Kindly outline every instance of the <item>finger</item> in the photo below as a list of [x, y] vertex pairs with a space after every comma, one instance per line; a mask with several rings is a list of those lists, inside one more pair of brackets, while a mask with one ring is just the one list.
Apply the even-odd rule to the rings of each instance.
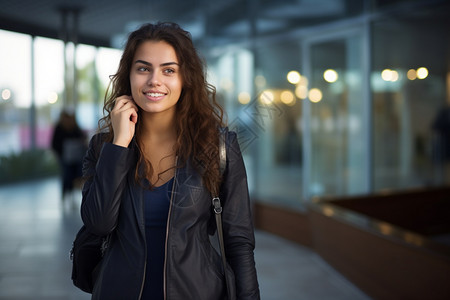
[[130, 109], [134, 109], [132, 110], [138, 111], [138, 107], [137, 106], [134, 102], [134, 101], [131, 100], [126, 102], [121, 102], [117, 108], [118, 111], [124, 111]]
[[131, 115], [137, 116], [138, 110], [137, 106], [133, 103], [130, 102], [125, 104], [115, 112], [119, 113], [123, 113], [130, 116], [130, 121], [131, 119]]
[[136, 124], [138, 115], [138, 109], [136, 105], [132, 103], [127, 103], [122, 106], [123, 107], [113, 109], [111, 113], [113, 118], [115, 119], [119, 119], [125, 120], [125, 118], [129, 121], [134, 122], [132, 123]]
[[120, 109], [125, 105], [130, 102], [132, 102], [134, 105], [134, 101], [132, 101], [132, 97], [130, 96], [121, 96], [117, 98], [116, 98], [114, 106], [113, 110], [114, 109]]
[[131, 115], [130, 117], [130, 121], [134, 123], [135, 124], [136, 124], [138, 119], [138, 114], [136, 109]]

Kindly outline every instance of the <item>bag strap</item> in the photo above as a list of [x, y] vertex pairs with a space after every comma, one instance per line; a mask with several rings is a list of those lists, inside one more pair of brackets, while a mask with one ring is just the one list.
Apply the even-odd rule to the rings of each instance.
[[[231, 284], [228, 279], [226, 275], [226, 267], [227, 265], [225, 253], [223, 233], [222, 224], [222, 220], [221, 216], [222, 210], [221, 202], [217, 191], [212, 200], [212, 204], [215, 215], [216, 224], [220, 250], [221, 253], [223, 270], [227, 288], [227, 294], [230, 295], [230, 290]], [[225, 144], [226, 134], [226, 130], [222, 130], [219, 139], [219, 165], [221, 176], [224, 172], [226, 167], [226, 148]]]
[[227, 129], [221, 129], [221, 133], [219, 137], [219, 164], [220, 172], [221, 176], [223, 176], [226, 166], [226, 146], [225, 144]]

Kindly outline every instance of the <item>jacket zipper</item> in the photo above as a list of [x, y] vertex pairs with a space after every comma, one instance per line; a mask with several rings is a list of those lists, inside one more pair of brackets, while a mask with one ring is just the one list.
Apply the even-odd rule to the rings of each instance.
[[[171, 195], [169, 204], [169, 208], [167, 221], [166, 228], [165, 251], [164, 257], [163, 278], [163, 291], [164, 299], [166, 300], [167, 298], [166, 286], [167, 284], [166, 278], [167, 258], [168, 239], [169, 231], [169, 226], [171, 213], [172, 209], [174, 193], [176, 182], [178, 170], [176, 167], [175, 171], [174, 178]], [[177, 162], [178, 158], [177, 156], [175, 159], [175, 167], [177, 166]]]
[[[139, 297], [138, 299], [141, 299], [145, 282], [146, 274], [147, 256], [147, 250], [146, 239], [144, 235], [145, 254], [145, 258], [146, 257], [144, 262], [143, 277], [142, 281], [141, 286]], [[142, 214], [145, 214], [145, 199], [143, 199], [142, 204]], [[144, 224], [145, 224], [145, 216], [141, 216], [144, 221]], [[145, 229], [145, 225], [144, 225], [144, 229]]]

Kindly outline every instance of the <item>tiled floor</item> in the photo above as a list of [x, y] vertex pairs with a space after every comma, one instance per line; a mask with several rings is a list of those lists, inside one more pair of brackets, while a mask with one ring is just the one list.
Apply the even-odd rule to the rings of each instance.
[[[68, 254], [74, 236], [80, 226], [79, 210], [80, 194], [76, 193], [73, 205], [63, 207], [59, 198], [59, 187], [57, 179], [52, 178], [33, 182], [0, 187], [0, 299], [41, 300], [89, 299], [89, 295], [76, 289], [72, 284], [70, 278], [71, 266]], [[257, 247], [255, 253], [262, 299], [266, 300], [279, 299], [359, 299], [364, 300], [369, 298], [332, 268], [319, 256], [307, 248], [295, 244], [259, 230], [256, 234]]]

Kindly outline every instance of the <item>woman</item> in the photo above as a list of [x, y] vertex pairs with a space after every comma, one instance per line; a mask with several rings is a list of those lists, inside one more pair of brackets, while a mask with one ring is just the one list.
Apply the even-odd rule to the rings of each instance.
[[93, 292], [94, 299], [223, 299], [227, 293], [219, 254], [210, 245], [208, 233], [214, 225], [211, 206], [211, 192], [219, 186], [223, 207], [222, 219], [227, 260], [232, 271], [238, 299], [260, 299], [254, 260], [254, 239], [245, 169], [235, 133], [229, 132], [226, 137], [227, 164], [222, 178], [219, 169], [219, 130], [222, 126], [222, 111], [215, 101], [215, 89], [206, 82], [202, 63], [193, 45], [189, 33], [172, 23], [145, 24], [130, 34], [117, 73], [112, 78], [112, 90], [105, 99], [106, 116], [102, 120], [101, 132], [92, 138], [83, 168], [86, 182], [83, 188], [82, 219], [88, 229], [97, 235], [110, 235], [110, 244], [100, 266]]

